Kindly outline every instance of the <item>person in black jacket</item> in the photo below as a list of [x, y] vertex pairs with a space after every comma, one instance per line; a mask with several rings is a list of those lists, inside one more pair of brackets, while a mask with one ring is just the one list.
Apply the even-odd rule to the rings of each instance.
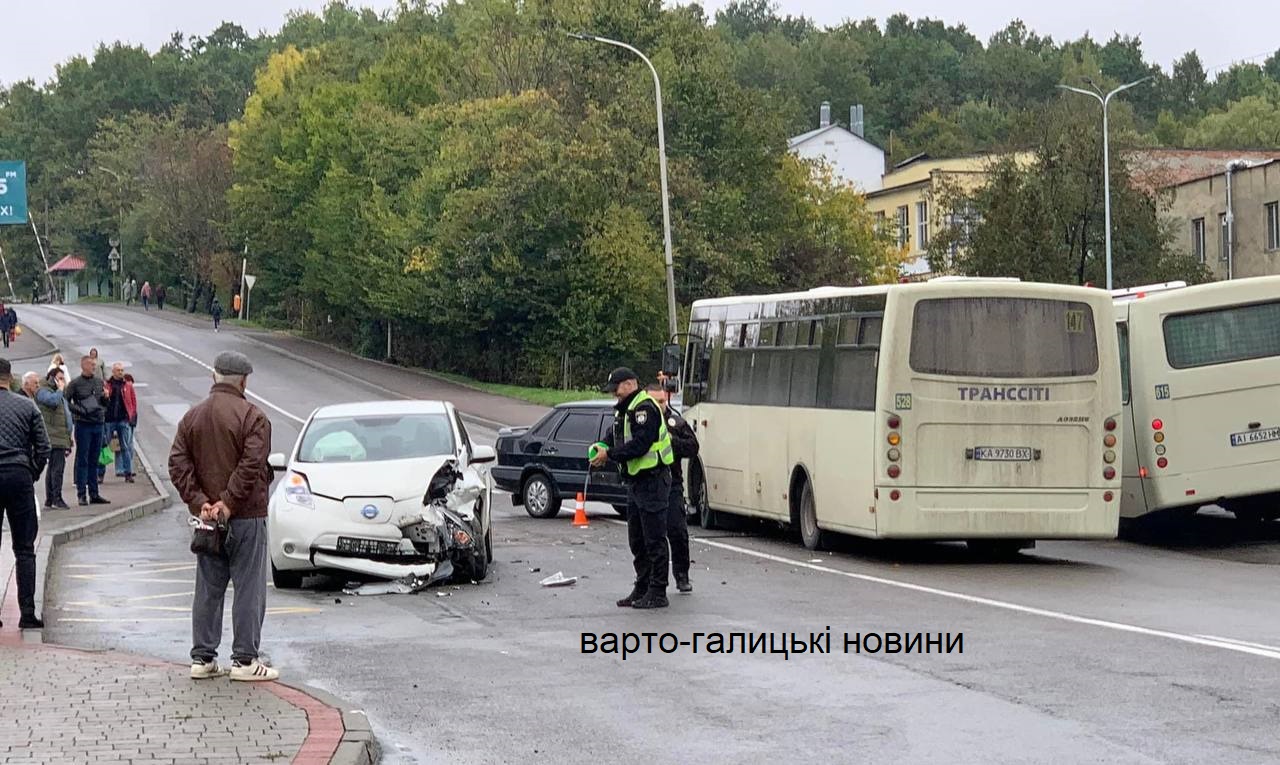
[[95, 357], [85, 356], [81, 359], [81, 374], [67, 385], [64, 394], [72, 414], [74, 423], [75, 459], [74, 477], [80, 506], [91, 504], [100, 505], [110, 503], [99, 494], [98, 475], [98, 461], [103, 445], [103, 436], [107, 399], [105, 395], [103, 381], [97, 374], [97, 363]]
[[600, 449], [591, 464], [601, 468], [610, 458], [615, 461], [628, 488], [628, 537], [636, 576], [631, 594], [616, 602], [618, 606], [648, 609], [667, 607], [668, 552], [666, 514], [670, 491], [671, 475], [670, 466], [674, 460], [665, 423], [657, 405], [641, 387], [635, 372], [627, 368], [617, 368], [610, 374], [605, 390], [615, 396], [614, 426], [603, 438], [604, 448]]
[[667, 514], [668, 535], [672, 573], [679, 593], [690, 593], [693, 589], [689, 576], [690, 566], [689, 538], [682, 466], [681, 460], [696, 457], [699, 450], [699, 444], [695, 433], [690, 425], [669, 402], [669, 394], [660, 381], [647, 387], [650, 396], [658, 403], [664, 414], [673, 449], [675, 460], [671, 468], [672, 477]]
[[[44, 625], [35, 610], [36, 560], [34, 543], [38, 532], [38, 520], [35, 501], [34, 484], [44, 470], [49, 456], [50, 448], [42, 416], [33, 401], [23, 394], [4, 390], [0, 392], [0, 514], [7, 515], [15, 561], [20, 618], [19, 629], [40, 629]], [[11, 377], [11, 366], [8, 360], [0, 358], [0, 379]]]

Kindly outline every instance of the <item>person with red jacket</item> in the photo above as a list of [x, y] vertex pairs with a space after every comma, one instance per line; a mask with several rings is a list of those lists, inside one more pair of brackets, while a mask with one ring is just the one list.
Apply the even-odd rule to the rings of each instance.
[[[123, 477], [127, 483], [134, 483], [133, 462], [133, 430], [137, 421], [137, 404], [135, 388], [131, 376], [125, 375], [123, 363], [117, 362], [111, 366], [111, 374], [104, 387], [104, 392], [107, 398], [103, 443], [110, 443], [112, 436], [118, 437], [119, 447], [115, 457], [115, 470], [117, 477]], [[106, 466], [99, 465], [99, 483], [105, 478]]]

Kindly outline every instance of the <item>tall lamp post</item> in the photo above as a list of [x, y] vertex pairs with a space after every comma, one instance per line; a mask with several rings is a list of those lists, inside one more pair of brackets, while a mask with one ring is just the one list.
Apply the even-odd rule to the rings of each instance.
[[660, 178], [664, 239], [669, 337], [674, 338], [677, 332], [672, 241], [669, 214], [667, 175], [667, 162], [665, 150], [664, 124], [660, 81], [656, 69], [647, 57], [631, 45], [615, 40], [587, 34], [567, 33], [570, 37], [580, 40], [591, 41], [611, 45], [625, 49], [639, 57], [648, 67], [652, 74], [655, 86], [655, 99], [657, 118], [657, 132], [660, 161]]
[[121, 299], [124, 295], [123, 283], [126, 278], [124, 269], [122, 240], [123, 236], [123, 180], [120, 174], [104, 166], [98, 166], [98, 169], [108, 173], [116, 179], [118, 186], [118, 241], [111, 242], [114, 256], [112, 266], [118, 266], [121, 282]]
[[1112, 238], [1109, 157], [1109, 139], [1108, 108], [1110, 100], [1117, 94], [1149, 80], [1150, 76], [1119, 86], [1105, 95], [1092, 80], [1086, 79], [1092, 90], [1087, 90], [1059, 84], [1059, 88], [1095, 98], [1102, 105], [1103, 125], [1104, 183], [1105, 236], [1106, 270], [1106, 284], [1109, 291], [1113, 288], [1112, 267]]

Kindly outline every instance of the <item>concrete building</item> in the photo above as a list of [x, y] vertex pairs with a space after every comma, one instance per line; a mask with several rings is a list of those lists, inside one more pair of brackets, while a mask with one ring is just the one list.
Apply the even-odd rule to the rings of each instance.
[[[990, 166], [1000, 158], [997, 154], [980, 154], [936, 159], [921, 153], [899, 163], [883, 176], [879, 190], [867, 194], [867, 205], [881, 227], [896, 237], [904, 259], [902, 276], [909, 279], [925, 279], [931, 274], [926, 255], [930, 240], [945, 227], [970, 228], [978, 222], [977, 213], [937, 209], [937, 201], [948, 186], [963, 191], [975, 189], [984, 182]], [[1031, 160], [1031, 153], [1020, 153], [1016, 155], [1019, 162]]]
[[[1221, 279], [1280, 274], [1280, 157], [1239, 161], [1229, 172], [1225, 161], [1214, 172], [1163, 187], [1162, 213], [1175, 229], [1175, 247], [1209, 267], [1215, 278]], [[1238, 152], [1232, 153], [1232, 160], [1243, 155]], [[1231, 202], [1228, 208], [1228, 183]]]
[[831, 169], [836, 178], [851, 183], [864, 193], [880, 188], [881, 177], [885, 170], [885, 151], [864, 137], [863, 111], [860, 105], [851, 107], [849, 128], [831, 121], [830, 102], [823, 102], [820, 112], [819, 127], [790, 139], [787, 148], [796, 155], [804, 159], [824, 161]]

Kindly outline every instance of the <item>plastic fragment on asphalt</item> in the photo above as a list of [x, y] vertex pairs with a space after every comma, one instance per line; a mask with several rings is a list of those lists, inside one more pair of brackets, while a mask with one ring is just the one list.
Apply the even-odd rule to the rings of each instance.
[[421, 591], [434, 584], [450, 579], [453, 575], [453, 568], [450, 561], [444, 560], [429, 577], [410, 576], [385, 582], [367, 583], [343, 590], [344, 594], [363, 596], [370, 596], [390, 594], [411, 594]]
[[576, 583], [578, 577], [565, 577], [562, 571], [557, 571], [556, 573], [541, 580], [540, 583], [542, 587], [559, 587], [570, 586]]
[[542, 571], [540, 567], [533, 567], [529, 569], [529, 573], [534, 573]]

